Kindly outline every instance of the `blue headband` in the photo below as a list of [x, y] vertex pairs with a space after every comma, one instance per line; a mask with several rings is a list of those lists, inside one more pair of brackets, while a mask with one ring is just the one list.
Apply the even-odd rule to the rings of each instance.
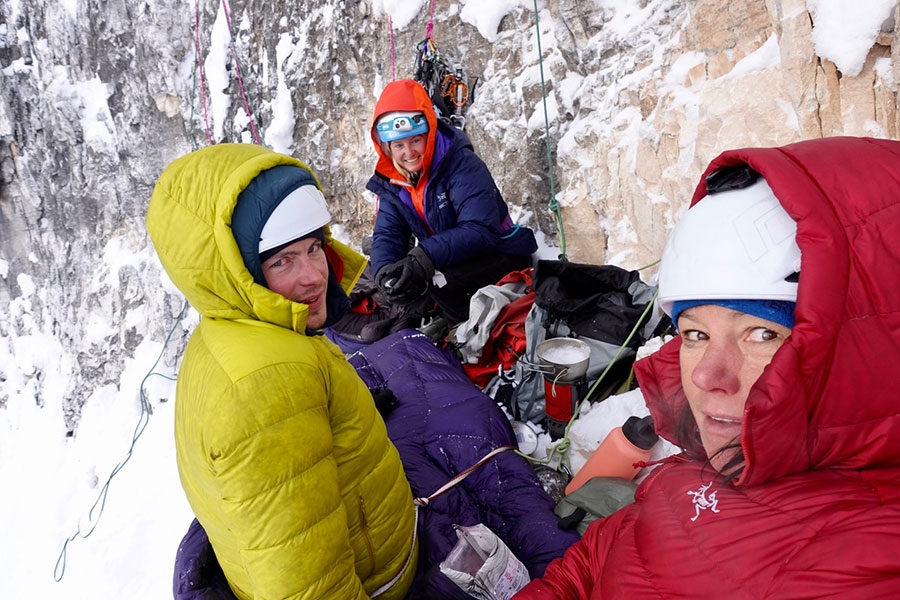
[[692, 300], [674, 301], [671, 310], [671, 319], [677, 329], [678, 316], [686, 309], [703, 305], [717, 305], [777, 323], [789, 329], [793, 329], [795, 303], [790, 301], [768, 300]]

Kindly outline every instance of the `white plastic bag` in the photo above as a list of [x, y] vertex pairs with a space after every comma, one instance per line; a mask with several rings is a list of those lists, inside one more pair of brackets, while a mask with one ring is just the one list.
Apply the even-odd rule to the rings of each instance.
[[447, 557], [440, 565], [441, 572], [450, 578], [454, 583], [471, 596], [480, 600], [509, 600], [531, 580], [526, 568], [495, 533], [481, 523], [470, 527], [453, 525], [459, 540]]

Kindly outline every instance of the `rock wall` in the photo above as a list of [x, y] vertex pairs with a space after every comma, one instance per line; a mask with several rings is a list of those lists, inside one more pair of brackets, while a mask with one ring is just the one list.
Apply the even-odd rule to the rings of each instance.
[[[685, 12], [662, 8], [652, 27], [674, 42], [660, 49], [633, 47], [634, 67], [615, 74], [614, 99], [610, 104], [610, 130], [566, 133], [575, 137], [570, 150], [560, 152], [558, 166], [570, 256], [585, 262], [613, 262], [633, 269], [656, 260], [671, 228], [688, 201], [702, 169], [722, 150], [746, 146], [775, 146], [806, 139], [843, 134], [897, 138], [897, 61], [896, 10], [885, 23], [860, 72], [851, 76], [840, 73], [831, 61], [817, 57], [812, 40], [813, 20], [802, 0], [735, 3], [701, 0]], [[662, 61], [642, 58], [654, 52], [662, 54]], [[602, 72], [603, 59], [587, 71]], [[598, 231], [606, 238], [606, 244], [597, 244]]]
[[[375, 162], [367, 131], [376, 94], [392, 76], [411, 76], [415, 44], [425, 37], [429, 2], [412, 22], [392, 32], [373, 0], [232, 0], [228, 3], [166, 0], [20, 0], [0, 5], [0, 358], [0, 407], [14, 397], [63, 396], [67, 423], [73, 430], [80, 408], [95, 387], [119, 384], [124, 370], [145, 338], [162, 343], [183, 301], [160, 271], [142, 225], [147, 202], [158, 174], [171, 159], [211, 142], [259, 141], [305, 160], [319, 176], [342, 224], [339, 234], [357, 245], [372, 226], [375, 202], [362, 190]], [[859, 73], [841, 73], [833, 63], [817, 56], [812, 36], [814, 19], [803, 0], [601, 2], [577, 0], [544, 0], [539, 14], [540, 40], [530, 1], [510, 10], [495, 29], [474, 27], [475, 2], [435, 1], [434, 41], [477, 82], [466, 128], [519, 218], [557, 238], [548, 209], [552, 198], [560, 203], [568, 258], [634, 268], [654, 262], [705, 164], [723, 149], [747, 145], [778, 145], [801, 139], [843, 134], [897, 137], [898, 45], [895, 12], [884, 24]], [[44, 374], [51, 369], [72, 373], [67, 389], [44, 389]], [[25, 349], [40, 341], [47, 356], [33, 356]]]

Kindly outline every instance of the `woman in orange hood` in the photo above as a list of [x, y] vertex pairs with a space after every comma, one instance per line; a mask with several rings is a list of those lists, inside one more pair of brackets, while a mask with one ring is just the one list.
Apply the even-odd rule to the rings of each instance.
[[407, 305], [425, 299], [434, 301], [451, 325], [468, 319], [469, 299], [482, 286], [493, 284], [510, 272], [530, 267], [537, 244], [532, 230], [513, 223], [506, 205], [486, 165], [475, 153], [466, 134], [440, 120], [425, 89], [414, 80], [399, 80], [386, 85], [376, 105], [371, 136], [379, 157], [375, 172], [366, 185], [379, 199], [370, 258], [376, 282], [391, 303]]

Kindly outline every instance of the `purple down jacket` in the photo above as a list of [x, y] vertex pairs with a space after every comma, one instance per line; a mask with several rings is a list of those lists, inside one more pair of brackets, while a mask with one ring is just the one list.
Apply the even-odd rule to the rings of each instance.
[[[425, 498], [497, 447], [515, 444], [515, 438], [507, 418], [492, 399], [484, 394], [468, 379], [455, 356], [437, 348], [423, 335], [413, 330], [403, 330], [351, 355], [349, 359], [369, 388], [390, 388], [398, 398], [399, 406], [385, 418], [388, 434], [398, 449], [414, 495]], [[528, 461], [508, 450], [497, 455], [458, 484], [419, 510], [422, 547], [421, 563], [426, 570], [444, 559], [457, 540], [452, 524], [467, 525], [483, 523], [501, 538], [528, 568], [532, 577], [540, 576], [550, 561], [578, 539], [577, 534], [560, 530], [553, 512], [554, 502], [541, 486]]]
[[[453, 353], [436, 348], [423, 334], [408, 328], [367, 346], [333, 335], [329, 337], [351, 355], [347, 358], [370, 389], [391, 389], [399, 402], [385, 420], [389, 437], [396, 444], [414, 495], [427, 498], [457, 474], [470, 467], [495, 448], [516, 443], [508, 420], [496, 403], [469, 380]], [[439, 564], [457, 542], [453, 526], [482, 523], [495, 532], [527, 567], [532, 577], [540, 577], [548, 564], [579, 538], [576, 532], [559, 529], [554, 511], [554, 502], [541, 486], [528, 462], [511, 451], [501, 452], [455, 486], [419, 509], [420, 560], [419, 574], [409, 598], [468, 598], [447, 578], [439, 573]], [[195, 521], [181, 544], [175, 561], [174, 594], [175, 600], [232, 600], [200, 524]]]

